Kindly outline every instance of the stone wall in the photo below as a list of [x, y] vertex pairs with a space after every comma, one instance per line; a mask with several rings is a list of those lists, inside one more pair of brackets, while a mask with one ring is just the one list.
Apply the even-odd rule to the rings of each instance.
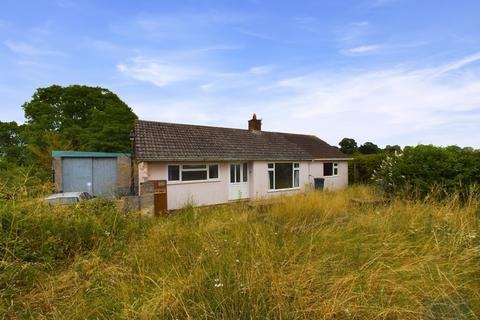
[[154, 215], [154, 195], [153, 193], [151, 194], [146, 194], [139, 196], [140, 208], [143, 214], [148, 215], [153, 217]]
[[[131, 183], [131, 159], [127, 155], [123, 157], [117, 157], [117, 192], [119, 196], [130, 195]], [[137, 175], [134, 169], [134, 180]], [[135, 170], [135, 165], [134, 168]]]

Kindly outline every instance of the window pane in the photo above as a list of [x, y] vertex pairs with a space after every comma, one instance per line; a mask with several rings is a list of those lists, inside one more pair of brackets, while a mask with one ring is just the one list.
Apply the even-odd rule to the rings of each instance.
[[294, 170], [294, 187], [299, 187], [299, 170]]
[[338, 175], [338, 168], [336, 167], [334, 167], [333, 172], [334, 175]]
[[272, 171], [267, 172], [269, 173], [269, 189], [273, 190], [274, 188], [274, 172]]
[[268, 168], [274, 168], [274, 164], [273, 163], [269, 163], [268, 166]]
[[292, 188], [293, 174], [293, 168], [292, 163], [276, 163], [275, 168], [275, 189], [279, 189]]
[[330, 162], [326, 162], [328, 163], [324, 163], [323, 168], [324, 166], [324, 176], [332, 176], [333, 172], [333, 164]]
[[188, 181], [203, 180], [207, 180], [207, 172], [206, 170], [203, 170], [199, 171], [182, 171], [182, 181]]
[[239, 164], [238, 164], [236, 165], [235, 166], [235, 171], [236, 177], [235, 182], [240, 182], [240, 168], [241, 168]]
[[198, 165], [183, 165], [182, 169], [206, 169], [206, 165], [201, 165], [202, 164]]
[[299, 168], [299, 163], [294, 163], [294, 168]]
[[209, 179], [214, 179], [218, 178], [218, 165], [209, 165]]
[[231, 164], [230, 167], [230, 182], [233, 183], [235, 182], [235, 165]]
[[243, 182], [247, 182], [248, 180], [248, 165], [249, 164], [245, 163], [243, 165]]
[[171, 181], [178, 181], [179, 179], [179, 166], [177, 165], [169, 165], [168, 168], [168, 180]]

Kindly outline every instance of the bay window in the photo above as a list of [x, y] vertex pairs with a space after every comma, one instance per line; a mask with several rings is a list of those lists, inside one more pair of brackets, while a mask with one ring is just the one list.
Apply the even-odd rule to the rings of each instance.
[[183, 181], [187, 182], [192, 181], [206, 181], [211, 180], [218, 179], [219, 175], [218, 164], [185, 164], [183, 165], [168, 165], [168, 181]]
[[300, 180], [299, 173], [300, 169], [299, 167], [299, 163], [268, 163], [269, 190], [277, 190], [286, 189], [299, 188], [300, 184]]

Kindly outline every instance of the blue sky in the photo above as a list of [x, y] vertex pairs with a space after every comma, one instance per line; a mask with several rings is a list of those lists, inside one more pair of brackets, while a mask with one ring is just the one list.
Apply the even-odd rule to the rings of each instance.
[[359, 142], [372, 141], [382, 146], [389, 144], [412, 145], [423, 143], [480, 147], [480, 1], [398, 0], [236, 1], [133, 1], [53, 0], [37, 1], [3, 0], [0, 13], [0, 121], [23, 121], [22, 103], [29, 100], [36, 88], [57, 84], [63, 85], [80, 84], [106, 87], [119, 95], [142, 119], [243, 128], [254, 111], [263, 119], [264, 130], [315, 134], [334, 145], [345, 136], [354, 138]]

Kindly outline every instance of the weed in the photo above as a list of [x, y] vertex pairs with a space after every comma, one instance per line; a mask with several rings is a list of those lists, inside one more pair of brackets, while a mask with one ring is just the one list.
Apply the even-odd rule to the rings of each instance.
[[198, 208], [190, 206], [165, 218], [149, 219], [119, 214], [114, 207], [63, 207], [52, 210], [42, 205], [27, 203], [8, 203], [0, 209], [2, 269], [0, 280], [0, 314], [7, 318], [100, 319], [114, 318], [125, 319], [268, 319], [272, 318], [303, 319], [423, 319], [449, 317], [471, 320], [480, 315], [480, 235], [478, 199], [472, 198], [465, 202], [453, 196], [441, 201], [430, 199], [420, 201], [395, 199], [383, 206], [358, 206], [351, 199], [379, 197], [375, 190], [365, 187], [352, 187], [342, 191], [305, 193], [253, 203], [241, 203], [225, 206]]

